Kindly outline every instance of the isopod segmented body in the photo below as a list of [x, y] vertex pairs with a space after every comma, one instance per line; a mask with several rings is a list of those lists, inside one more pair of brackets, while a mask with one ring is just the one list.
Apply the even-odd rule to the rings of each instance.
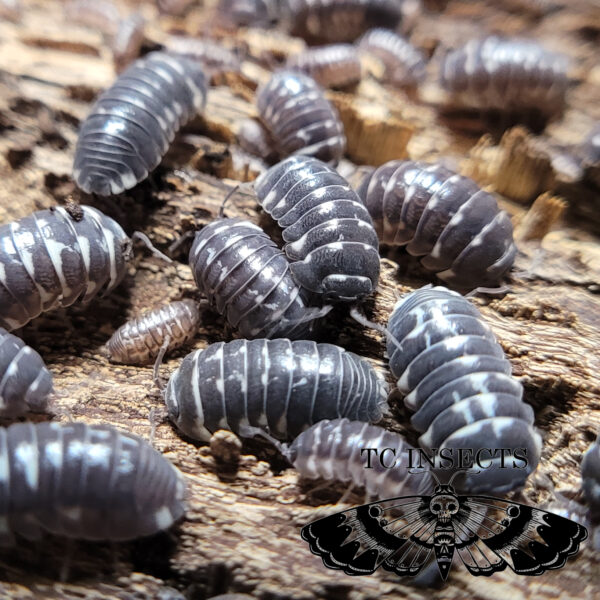
[[188, 355], [170, 378], [165, 396], [170, 418], [184, 434], [195, 439], [208, 441], [212, 432], [221, 429], [229, 429], [244, 436], [244, 427], [262, 428], [278, 439], [291, 439], [319, 420], [350, 416], [354, 420], [376, 422], [382, 417], [381, 406], [387, 399], [387, 385], [366, 360], [335, 345], [303, 341], [255, 339], [250, 341], [238, 340], [227, 343], [220, 342]]
[[333, 169], [318, 159], [302, 156], [293, 156], [270, 168], [257, 179], [255, 187], [260, 204], [283, 228], [284, 249], [291, 262], [291, 271], [297, 282], [304, 288], [332, 300], [355, 301], [373, 292], [377, 286], [380, 268], [377, 236], [367, 209], [345, 179]]
[[183, 56], [191, 60], [199, 62], [208, 73], [216, 73], [224, 71], [239, 71], [240, 67], [240, 60], [238, 56], [235, 52], [213, 40], [179, 36], [171, 36], [167, 42], [166, 47], [169, 53]]
[[220, 0], [217, 9], [219, 20], [222, 25], [228, 25], [237, 27], [254, 26], [265, 26], [278, 19], [280, 12], [280, 0]]
[[422, 256], [421, 264], [451, 286], [460, 289], [471, 289], [478, 286], [496, 285], [512, 265], [517, 251], [513, 241], [512, 226], [509, 216], [499, 209], [493, 194], [481, 190], [473, 180], [455, 173], [442, 166], [410, 161], [389, 161], [365, 177], [358, 191], [372, 217], [380, 242], [391, 245], [404, 245], [412, 256]]
[[7, 417], [15, 417], [20, 416], [29, 411], [41, 412], [47, 407], [48, 397], [52, 390], [52, 377], [39, 354], [20, 339], [0, 327], [0, 416]]
[[[532, 427], [534, 419], [533, 411], [522, 399], [522, 386], [511, 377], [511, 366], [489, 327], [483, 320], [478, 310], [464, 297], [443, 287], [426, 287], [410, 293], [397, 303], [389, 320], [387, 347], [391, 371], [397, 379], [398, 389], [405, 394], [404, 404], [415, 413], [410, 422], [421, 434], [418, 444], [427, 449], [491, 449], [494, 455], [485, 454], [485, 461], [490, 460], [490, 468], [480, 474], [467, 476], [467, 486], [472, 491], [507, 491], [523, 484], [528, 475], [535, 470], [540, 458], [541, 438]], [[510, 468], [511, 462], [497, 454], [503, 449], [525, 449], [528, 464], [522, 468]], [[502, 460], [507, 460], [507, 468], [500, 467]]]
[[0, 460], [2, 476], [0, 480], [0, 543], [10, 542], [13, 533], [36, 540], [44, 532], [76, 539], [122, 541], [150, 535], [169, 527], [183, 515], [185, 484], [178, 470], [141, 438], [105, 425], [42, 423], [35, 424], [19, 423], [0, 429]]
[[407, 452], [412, 448], [401, 435], [367, 423], [342, 419], [323, 420], [300, 434], [284, 451], [287, 458], [303, 477], [310, 479], [320, 478], [351, 483], [356, 486], [364, 487], [369, 495], [383, 499], [405, 495], [422, 494], [428, 493], [433, 488], [431, 475], [427, 472], [413, 476], [404, 465], [386, 469], [377, 458], [371, 461], [371, 468], [367, 468], [368, 454], [363, 450], [373, 448], [380, 451], [386, 448], [394, 449], [396, 454], [387, 456], [385, 460], [402, 462], [407, 460]]
[[322, 160], [337, 162], [345, 152], [346, 142], [343, 126], [335, 109], [325, 97], [322, 89], [313, 79], [301, 73], [283, 70], [275, 73], [268, 82], [257, 89], [256, 101], [261, 120], [274, 142], [276, 151], [282, 158], [292, 154], [302, 154], [308, 156], [314, 156]]
[[108, 293], [118, 285], [125, 274], [127, 262], [132, 256], [130, 239], [115, 221], [92, 207], [80, 206], [81, 214], [73, 216], [62, 206], [36, 212], [17, 221], [0, 226], [0, 325], [8, 330], [19, 328], [42, 313], [59, 306], [67, 307], [79, 300], [88, 302], [103, 290]]
[[348, 44], [336, 44], [326, 46], [311, 48], [289, 58], [285, 66], [286, 70], [299, 71], [311, 77], [319, 84], [324, 87], [339, 88], [349, 87], [358, 83], [361, 78], [361, 65], [356, 48]]
[[292, 277], [288, 260], [261, 228], [250, 222], [239, 219], [222, 219], [210, 223], [196, 234], [189, 256], [189, 263], [198, 287], [220, 314], [224, 314], [232, 327], [237, 328], [244, 338], [268, 337], [304, 338], [312, 325], [314, 309], [307, 308], [302, 292]]
[[593, 522], [600, 522], [600, 445], [597, 439], [584, 454], [581, 466], [582, 486], [585, 498], [589, 506], [590, 512], [590, 517]]
[[445, 56], [440, 69], [442, 86], [453, 95], [454, 100], [464, 106], [482, 109], [492, 109], [520, 114], [529, 111], [536, 111], [548, 118], [561, 113], [564, 107], [568, 82], [566, 57], [547, 50], [532, 40], [491, 36], [481, 40], [471, 40], [462, 47], [450, 52]]
[[99, 97], [81, 127], [75, 152], [73, 179], [83, 191], [104, 196], [121, 193], [145, 179], [149, 172], [158, 166], [177, 130], [204, 107], [207, 88], [205, 76], [199, 64], [180, 56], [175, 56], [162, 52], [153, 52], [136, 61], [120, 75], [114, 84]]
[[197, 303], [192, 300], [186, 299], [179, 301], [175, 301], [147, 312], [123, 325], [115, 332], [107, 343], [107, 350], [111, 362], [127, 364], [144, 364], [149, 362], [159, 354], [161, 347], [166, 344], [166, 352], [181, 346], [194, 337], [200, 322], [200, 315]]
[[424, 54], [403, 37], [388, 29], [374, 29], [369, 31], [358, 41], [357, 45], [360, 52], [373, 56], [381, 62], [383, 68], [382, 79], [394, 85], [412, 87], [418, 85], [425, 77], [426, 60]]

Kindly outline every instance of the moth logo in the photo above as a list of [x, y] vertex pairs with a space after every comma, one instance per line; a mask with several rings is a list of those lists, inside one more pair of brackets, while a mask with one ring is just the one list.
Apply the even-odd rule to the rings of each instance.
[[473, 576], [488, 576], [509, 566], [518, 575], [540, 575], [546, 571], [563, 567], [568, 557], [577, 553], [581, 542], [587, 538], [587, 530], [575, 522], [547, 511], [496, 497], [481, 495], [457, 495], [451, 481], [447, 484], [438, 484], [431, 495], [399, 497], [360, 506], [322, 518], [303, 527], [301, 534], [313, 553], [321, 557], [326, 567], [341, 570], [350, 575], [369, 575], [380, 567], [403, 576], [415, 576], [432, 560], [436, 560], [442, 579], [447, 580], [453, 558], [456, 554]]

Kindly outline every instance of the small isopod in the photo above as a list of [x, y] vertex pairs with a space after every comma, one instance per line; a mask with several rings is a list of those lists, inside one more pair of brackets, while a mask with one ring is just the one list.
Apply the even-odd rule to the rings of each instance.
[[116, 73], [120, 73], [139, 56], [145, 37], [145, 22], [143, 18], [140, 14], [135, 13], [120, 21], [117, 31], [110, 44], [113, 55]]
[[233, 51], [210, 39], [202, 39], [180, 36], [171, 36], [166, 43], [166, 48], [169, 53], [183, 56], [190, 60], [198, 61], [207, 72], [212, 74], [227, 71], [231, 71], [236, 72], [240, 70], [240, 60], [237, 54]]
[[470, 108], [491, 109], [509, 113], [522, 114], [537, 112], [547, 119], [563, 112], [568, 84], [567, 70], [568, 66], [566, 57], [557, 53], [548, 51], [532, 40], [491, 36], [481, 40], [471, 40], [462, 47], [448, 53], [443, 59], [440, 70], [441, 83], [457, 103]]
[[325, 299], [344, 301], [355, 301], [373, 292], [377, 286], [380, 268], [377, 235], [367, 209], [345, 179], [332, 168], [316, 158], [295, 156], [280, 162], [261, 175], [256, 182], [255, 188], [260, 204], [283, 228], [284, 250], [291, 262], [291, 272], [297, 282], [305, 289], [323, 295]]
[[357, 421], [376, 422], [382, 418], [381, 406], [387, 399], [387, 385], [366, 360], [335, 345], [305, 341], [255, 339], [216, 343], [188, 355], [171, 377], [166, 389], [165, 399], [171, 419], [183, 433], [194, 439], [208, 441], [212, 433], [219, 429], [229, 429], [244, 436], [244, 428], [261, 428], [277, 439], [292, 439], [317, 421], [347, 416]]
[[302, 72], [312, 78], [320, 85], [327, 88], [344, 88], [357, 84], [361, 78], [361, 66], [357, 50], [354, 46], [347, 44], [335, 44], [326, 46], [310, 48], [288, 59], [285, 66], [286, 70]]
[[19, 423], [0, 429], [0, 470], [4, 475], [0, 480], [0, 544], [11, 543], [14, 533], [33, 540], [40, 538], [43, 532], [75, 539], [123, 541], [151, 535], [167, 528], [183, 516], [185, 487], [181, 473], [159, 453], [141, 438], [105, 425], [42, 423]]
[[[534, 416], [532, 408], [522, 401], [522, 385], [511, 377], [511, 366], [498, 342], [474, 305], [462, 296], [443, 287], [425, 287], [408, 294], [397, 303], [389, 320], [387, 349], [391, 371], [397, 379], [397, 387], [405, 395], [404, 404], [414, 413], [410, 423], [422, 434], [418, 442], [425, 449], [459, 448], [496, 450], [496, 455], [484, 454], [484, 462], [490, 461], [490, 467], [478, 474], [466, 476], [469, 491], [508, 491], [523, 484], [528, 475], [536, 469], [540, 457], [541, 437], [533, 428]], [[512, 468], [512, 456], [506, 459], [506, 469], [498, 453], [503, 449], [525, 449], [527, 465], [521, 468]]]
[[325, 97], [322, 89], [313, 79], [303, 74], [284, 70], [276, 72], [267, 83], [259, 87], [256, 96], [256, 102], [261, 121], [268, 131], [275, 144], [275, 149], [281, 158], [294, 154], [302, 154], [308, 156], [314, 156], [322, 160], [336, 162], [341, 158], [345, 150], [346, 142], [343, 125], [334, 107]]
[[83, 191], [104, 196], [120, 193], [131, 188], [144, 179], [160, 162], [179, 128], [204, 108], [207, 89], [205, 76], [200, 65], [181, 56], [175, 56], [162, 52], [153, 52], [136, 61], [120, 75], [114, 84], [99, 97], [81, 127], [75, 152], [73, 179]]
[[29, 411], [41, 412], [46, 408], [49, 396], [52, 391], [52, 377], [39, 354], [20, 339], [0, 327], [0, 417], [18, 417]]
[[381, 243], [396, 246], [404, 246], [412, 256], [422, 256], [421, 264], [450, 286], [467, 290], [480, 286], [496, 285], [512, 266], [517, 250], [513, 241], [512, 226], [509, 216], [499, 209], [493, 194], [481, 190], [475, 182], [440, 165], [433, 165], [412, 161], [389, 161], [364, 178], [358, 191], [372, 218]]
[[217, 9], [217, 13], [219, 21], [222, 25], [237, 27], [260, 26], [266, 26], [279, 19], [281, 0], [220, 0]]
[[153, 360], [159, 353], [162, 347], [167, 351], [180, 347], [193, 338], [200, 324], [200, 315], [197, 303], [192, 300], [186, 299], [179, 301], [175, 301], [147, 312], [121, 326], [112, 336], [106, 345], [110, 361], [125, 364], [145, 364]]
[[597, 439], [589, 448], [584, 455], [581, 465], [582, 486], [585, 498], [589, 506], [591, 520], [600, 524], [600, 445]]
[[271, 337], [289, 337], [295, 339], [305, 337], [310, 330], [317, 311], [308, 307], [300, 289], [292, 277], [288, 260], [261, 228], [250, 222], [239, 219], [220, 219], [209, 224], [197, 233], [188, 258], [197, 286], [219, 313], [225, 315], [230, 325], [238, 330], [244, 338]]

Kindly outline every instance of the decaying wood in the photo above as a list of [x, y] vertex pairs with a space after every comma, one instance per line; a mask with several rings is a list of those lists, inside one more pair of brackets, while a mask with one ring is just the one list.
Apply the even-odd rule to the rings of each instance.
[[[299, 526], [335, 507], [340, 490], [311, 491], [268, 445], [255, 440], [240, 447], [227, 435], [219, 435], [208, 447], [182, 439], [166, 420], [163, 402], [152, 382], [151, 368], [109, 364], [102, 347], [118, 326], [143, 311], [177, 298], [199, 298], [186, 259], [184, 242], [174, 264], [167, 265], [137, 249], [135, 262], [120, 289], [86, 309], [78, 306], [41, 316], [22, 330], [23, 339], [41, 353], [56, 379], [55, 419], [110, 423], [148, 438], [156, 424], [152, 443], [185, 473], [189, 486], [189, 508], [185, 520], [174, 530], [147, 540], [114, 546], [49, 539], [33, 544], [24, 543], [0, 553], [0, 598], [205, 598], [224, 592], [245, 592], [262, 599], [297, 599], [462, 598], [593, 598], [600, 588], [598, 557], [587, 547], [563, 569], [530, 580], [506, 570], [489, 579], [473, 577], [457, 567], [444, 591], [419, 590], [412, 582], [385, 572], [357, 579], [324, 568], [299, 538]], [[416, 99], [366, 79], [352, 96], [332, 95], [346, 122], [351, 157], [356, 163], [373, 164], [407, 155], [414, 159], [441, 160], [501, 194], [501, 204], [518, 222], [536, 197], [546, 192], [566, 200], [570, 219], [539, 239], [523, 241], [507, 295], [475, 299], [493, 327], [525, 388], [545, 442], [539, 473], [548, 476], [559, 491], [573, 498], [580, 487], [579, 462], [600, 424], [600, 246], [588, 229], [598, 218], [599, 192], [587, 183], [560, 173], [545, 147], [567, 149], [581, 142], [600, 113], [600, 68], [596, 62], [600, 17], [593, 1], [535, 3], [563, 7], [540, 18], [539, 12], [519, 13], [515, 1], [488, 2], [428, 2], [433, 11], [447, 3], [446, 13], [430, 12], [418, 21], [411, 40], [432, 53], [442, 39], [449, 47], [486, 30], [535, 35], [575, 59], [576, 67], [567, 113], [537, 138], [521, 128], [486, 134], [475, 116], [437, 117], [438, 92], [431, 80]], [[272, 53], [279, 61], [304, 45], [279, 33], [239, 32], [232, 44], [249, 52], [239, 75], [229, 75], [211, 89], [205, 114], [183, 132], [160, 168], [133, 192], [108, 202], [79, 195], [70, 178], [77, 128], [95, 95], [115, 79], [110, 54], [101, 35], [63, 19], [61, 2], [26, 0], [21, 23], [0, 22], [0, 222], [6, 222], [73, 197], [96, 205], [118, 219], [128, 232], [143, 229], [162, 251], [186, 232], [215, 218], [225, 194], [239, 180], [252, 179], [263, 166], [235, 147], [236, 134], [243, 118], [257, 115], [251, 101], [257, 85], [267, 77]], [[385, 324], [398, 294], [431, 282], [416, 260], [399, 251], [384, 250], [380, 290], [363, 307], [368, 317]], [[382, 336], [356, 324], [338, 307], [324, 325], [318, 340], [336, 343], [368, 358], [388, 379]], [[193, 34], [209, 29], [212, 1], [182, 17], [158, 17], [153, 3], [143, 4], [148, 40], [160, 43], [168, 32]], [[187, 351], [233, 337], [221, 317], [203, 307], [203, 325], [192, 346], [170, 355], [162, 368], [162, 377], [173, 371]], [[242, 215], [278, 234], [248, 194], [240, 194], [226, 207], [228, 216]], [[392, 397], [393, 411], [384, 424], [416, 441], [399, 398]], [[545, 502], [550, 494], [534, 477], [521, 495], [526, 502]], [[341, 169], [357, 178], [356, 165], [345, 161]], [[123, 4], [123, 13], [140, 3]]]

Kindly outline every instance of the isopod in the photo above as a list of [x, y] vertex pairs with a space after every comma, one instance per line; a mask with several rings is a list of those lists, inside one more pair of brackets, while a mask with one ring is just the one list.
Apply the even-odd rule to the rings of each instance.
[[220, 219], [209, 224], [196, 233], [189, 257], [189, 263], [198, 287], [220, 314], [224, 314], [230, 325], [238, 330], [244, 338], [271, 337], [303, 338], [310, 330], [317, 311], [307, 307], [303, 294], [291, 275], [289, 261], [261, 228], [250, 222], [239, 219]]
[[0, 416], [7, 417], [18, 417], [29, 411], [41, 412], [46, 408], [49, 396], [52, 391], [52, 377], [39, 354], [20, 339], [0, 327]]
[[512, 226], [509, 216], [499, 209], [493, 194], [481, 190], [475, 182], [442, 166], [410, 161], [391, 161], [381, 166], [364, 178], [358, 191], [372, 218], [380, 240], [383, 244], [405, 246], [410, 255], [422, 257], [421, 264], [451, 287], [468, 290], [477, 287], [497, 284], [512, 266], [517, 250], [513, 241]]
[[115, 221], [94, 208], [87, 206], [76, 207], [81, 213], [74, 216], [64, 208], [59, 206], [50, 209], [38, 211], [17, 221], [0, 226], [0, 326], [10, 331], [20, 327], [44, 312], [60, 306], [67, 307], [79, 300], [86, 303], [101, 292], [108, 293], [116, 287], [125, 275], [127, 264], [132, 255], [132, 241]]
[[144, 364], [149, 362], [158, 355], [162, 347], [167, 351], [180, 347], [193, 338], [200, 324], [200, 315], [197, 303], [192, 300], [186, 299], [179, 301], [175, 301], [147, 312], [121, 326], [112, 336], [106, 344], [110, 362], [126, 364]]
[[302, 72], [312, 78], [320, 85], [327, 88], [344, 88], [357, 84], [361, 78], [361, 65], [356, 48], [348, 44], [334, 44], [326, 46], [310, 48], [288, 59], [285, 66], [286, 70]]
[[19, 423], [0, 429], [0, 461], [2, 465], [0, 483], [0, 543], [10, 543], [13, 533], [29, 539], [39, 539], [43, 532], [76, 539], [122, 541], [147, 536], [168, 528], [184, 514], [185, 483], [178, 470], [141, 438], [106, 425], [42, 423]]
[[327, 299], [346, 301], [355, 301], [373, 292], [377, 286], [380, 268], [377, 235], [367, 209], [345, 179], [333, 169], [318, 159], [302, 156], [293, 156], [272, 167], [258, 178], [255, 187], [256, 193], [262, 208], [275, 219], [283, 229], [284, 250], [291, 262], [291, 272], [295, 279], [303, 288], [322, 295]]
[[171, 36], [166, 43], [166, 48], [169, 53], [183, 56], [191, 60], [199, 62], [208, 73], [217, 73], [227, 71], [231, 71], [236, 72], [240, 70], [240, 59], [236, 53], [213, 40], [179, 36]]
[[170, 418], [183, 433], [194, 439], [208, 441], [212, 433], [219, 429], [229, 429], [243, 436], [245, 428], [261, 428], [277, 439], [292, 439], [317, 421], [347, 416], [357, 421], [376, 422], [382, 418], [381, 406], [387, 399], [387, 385], [366, 360], [335, 345], [305, 341], [255, 339], [216, 343], [188, 355], [171, 377], [166, 389], [165, 399]]
[[143, 18], [140, 14], [135, 13], [120, 21], [117, 31], [110, 44], [113, 55], [113, 59], [116, 71], [118, 74], [139, 56], [145, 37], [145, 22]]
[[220, 0], [217, 9], [217, 13], [219, 20], [222, 25], [237, 27], [258, 26], [266, 26], [277, 20], [280, 14], [280, 4], [281, 0]]
[[153, 52], [136, 61], [120, 75], [114, 84], [99, 97], [81, 127], [75, 152], [73, 179], [84, 192], [106, 196], [119, 193], [131, 188], [144, 179], [160, 162], [179, 128], [204, 108], [207, 86], [205, 76], [200, 65], [183, 57], [170, 55], [163, 52]]
[[440, 68], [441, 84], [452, 96], [454, 102], [470, 108], [491, 109], [522, 115], [533, 110], [547, 119], [563, 112], [568, 84], [566, 56], [546, 50], [535, 41], [525, 39], [490, 36], [481, 40], [471, 40], [462, 47], [448, 53], [444, 58]]
[[301, 73], [283, 70], [276, 72], [267, 83], [260, 86], [257, 91], [256, 102], [262, 123], [266, 127], [274, 142], [276, 151], [281, 158], [294, 154], [300, 154], [314, 156], [325, 161], [337, 162], [343, 155], [346, 145], [344, 129], [336, 110], [325, 97], [322, 89], [313, 79]]
[[[397, 387], [405, 395], [404, 404], [414, 413], [410, 423], [422, 434], [418, 443], [425, 449], [489, 449], [496, 454], [484, 454], [485, 462], [490, 461], [490, 468], [476, 475], [467, 475], [467, 486], [470, 491], [508, 491], [523, 484], [528, 475], [535, 470], [540, 458], [541, 437], [533, 428], [534, 415], [531, 407], [522, 401], [522, 385], [511, 377], [511, 366], [489, 327], [483, 320], [478, 310], [464, 297], [443, 287], [426, 287], [413, 292], [398, 301], [389, 320], [387, 349], [391, 371], [397, 379]], [[522, 468], [511, 468], [512, 458], [506, 458], [506, 468], [502, 468], [503, 460], [498, 453], [503, 449], [525, 449], [527, 465]]]
[[358, 50], [363, 54], [374, 57], [381, 62], [383, 69], [381, 78], [385, 81], [397, 86], [416, 87], [425, 77], [426, 60], [424, 54], [403, 37], [388, 29], [373, 29], [365, 34], [357, 43]]
[[584, 455], [581, 465], [581, 471], [583, 492], [589, 506], [591, 519], [596, 522], [600, 522], [600, 445], [597, 439], [589, 448]]

